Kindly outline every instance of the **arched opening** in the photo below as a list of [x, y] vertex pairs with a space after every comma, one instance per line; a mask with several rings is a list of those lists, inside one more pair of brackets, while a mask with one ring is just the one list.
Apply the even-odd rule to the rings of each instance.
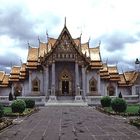
[[17, 83], [16, 83], [14, 87], [14, 95], [15, 97], [23, 95], [22, 94], [22, 88], [21, 84]]
[[60, 95], [67, 96], [71, 95], [72, 91], [72, 77], [69, 72], [69, 71], [65, 69], [65, 70], [62, 71], [59, 78], [59, 89], [60, 93], [59, 91]]
[[37, 78], [35, 78], [32, 82], [32, 91], [36, 91], [36, 92], [40, 91], [40, 80]]
[[89, 87], [90, 95], [97, 95], [97, 82], [95, 78], [93, 76], [89, 82]]
[[110, 96], [114, 96], [115, 94], [115, 87], [111, 84], [109, 84], [107, 88], [107, 94]]

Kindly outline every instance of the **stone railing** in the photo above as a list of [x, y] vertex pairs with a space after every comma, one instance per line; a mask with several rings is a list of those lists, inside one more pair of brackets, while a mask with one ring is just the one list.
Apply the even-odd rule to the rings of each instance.
[[132, 103], [138, 103], [139, 101], [139, 96], [137, 95], [124, 95], [123, 97], [126, 101], [126, 102], [131, 104]]
[[4, 105], [9, 105], [10, 101], [9, 103], [9, 96], [0, 96], [0, 103], [2, 103]]

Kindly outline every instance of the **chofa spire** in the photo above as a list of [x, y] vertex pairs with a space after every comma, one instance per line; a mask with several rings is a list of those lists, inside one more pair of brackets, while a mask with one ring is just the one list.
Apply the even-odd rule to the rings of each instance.
[[64, 22], [64, 27], [66, 27], [66, 16]]

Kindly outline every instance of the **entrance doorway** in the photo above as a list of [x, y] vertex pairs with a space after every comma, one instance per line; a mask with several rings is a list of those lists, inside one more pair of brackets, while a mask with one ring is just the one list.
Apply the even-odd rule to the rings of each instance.
[[71, 96], [72, 94], [72, 77], [69, 71], [65, 69], [60, 73], [59, 82], [59, 95], [62, 96]]
[[62, 81], [62, 95], [66, 96], [69, 95], [69, 81]]

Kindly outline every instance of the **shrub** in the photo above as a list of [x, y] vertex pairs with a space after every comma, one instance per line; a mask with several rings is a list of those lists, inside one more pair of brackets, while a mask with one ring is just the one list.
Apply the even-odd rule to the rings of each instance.
[[23, 113], [26, 107], [26, 103], [22, 100], [20, 99], [15, 100], [11, 105], [12, 111], [14, 113]]
[[26, 104], [27, 109], [28, 108], [34, 108], [35, 106], [35, 101], [31, 99], [26, 99], [24, 100]]
[[140, 106], [138, 110], [138, 114], [140, 117]]
[[11, 92], [9, 94], [9, 101], [12, 101], [13, 100], [13, 96]]
[[4, 108], [2, 104], [0, 102], [0, 118], [3, 117], [4, 113]]
[[127, 104], [125, 100], [121, 98], [120, 98], [116, 97], [118, 98], [113, 99], [111, 103], [111, 106], [114, 111], [117, 112], [122, 113], [120, 112], [125, 112], [127, 108]]
[[102, 107], [109, 107], [111, 104], [111, 98], [109, 96], [105, 96], [101, 98], [101, 103]]

